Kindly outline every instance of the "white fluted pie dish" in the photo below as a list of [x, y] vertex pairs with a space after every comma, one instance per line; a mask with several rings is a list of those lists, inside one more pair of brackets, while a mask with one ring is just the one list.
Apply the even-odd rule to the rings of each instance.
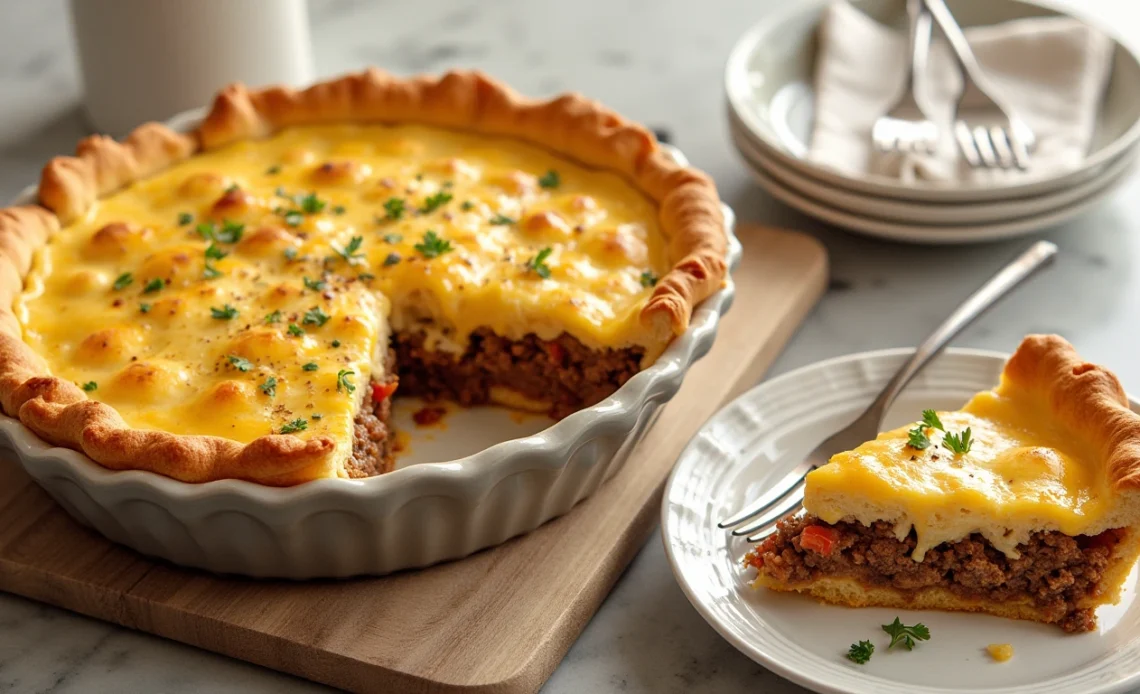
[[[395, 427], [411, 436], [410, 447], [393, 472], [365, 479], [323, 479], [292, 487], [274, 488], [238, 480], [188, 484], [147, 471], [108, 471], [77, 451], [47, 444], [17, 420], [0, 416], [0, 446], [10, 449], [25, 470], [72, 516], [114, 541], [174, 563], [222, 573], [299, 579], [383, 574], [459, 558], [527, 532], [571, 509], [620, 469], [662, 405], [675, 394], [690, 366], [711, 348], [720, 317], [731, 305], [734, 289], [730, 276], [723, 288], [695, 308], [689, 328], [657, 360], [600, 403], [555, 422], [493, 408], [452, 409], [443, 428], [415, 428], [409, 421], [407, 404], [396, 409]], [[742, 247], [732, 234], [734, 217], [725, 207], [730, 269], [738, 265]], [[185, 114], [169, 122], [176, 129], [194, 128], [201, 112]], [[15, 203], [20, 204], [34, 199], [30, 188]]]

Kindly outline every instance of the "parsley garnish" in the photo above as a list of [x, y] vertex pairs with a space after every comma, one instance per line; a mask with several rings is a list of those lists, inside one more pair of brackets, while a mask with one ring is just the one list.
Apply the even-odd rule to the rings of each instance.
[[196, 225], [196, 231], [203, 239], [210, 240], [214, 240], [215, 228], [214, 222], [203, 222]]
[[539, 251], [537, 255], [526, 262], [527, 269], [534, 272], [541, 278], [546, 279], [551, 276], [551, 272], [550, 268], [545, 262], [552, 252], [552, 248], [546, 247]]
[[346, 211], [346, 207], [342, 205], [338, 205], [332, 208], [332, 213], [336, 215], [343, 215]]
[[283, 217], [285, 223], [290, 226], [295, 227], [300, 225], [303, 220], [303, 213], [293, 210], [285, 213]]
[[468, 200], [463, 202], [459, 208], [463, 211], [471, 211], [474, 207], [474, 203]]
[[228, 320], [232, 319], [238, 315], [238, 310], [227, 303], [220, 309], [216, 307], [210, 307], [211, 315], [214, 319], [224, 320]]
[[94, 381], [88, 381], [81, 386], [84, 391], [89, 392], [93, 392], [98, 388], [98, 384]]
[[443, 205], [452, 200], [452, 194], [444, 191], [441, 191], [428, 197], [424, 201], [424, 205], [420, 210], [421, 213], [426, 214], [431, 213]]
[[357, 275], [357, 279], [361, 281], [367, 281], [375, 279], [375, 275], [368, 273], [362, 273]]
[[151, 293], [156, 292], [162, 289], [164, 285], [163, 279], [153, 278], [147, 282], [147, 283], [144, 287], [143, 293]]
[[313, 280], [306, 276], [303, 277], [304, 286], [308, 289], [315, 291], [321, 291], [325, 289], [327, 285], [326, 281], [322, 279], [318, 280]]
[[214, 235], [217, 241], [224, 243], [236, 243], [240, 241], [243, 235], [244, 229], [244, 224], [230, 221], [224, 219], [221, 231], [215, 231]]
[[296, 198], [295, 201], [300, 207], [302, 211], [308, 214], [316, 214], [322, 211], [326, 207], [327, 202], [319, 199], [315, 192], [312, 192], [307, 195]]
[[224, 192], [228, 194], [228, 193], [232, 193], [240, 190], [239, 184], [235, 182], [226, 188]]
[[397, 244], [403, 240], [403, 236], [399, 234], [389, 233], [391, 234], [385, 234], [382, 238], [386, 243], [391, 244]]
[[432, 230], [428, 230], [425, 234], [422, 242], [414, 245], [415, 250], [421, 253], [424, 257], [429, 259], [437, 257], [442, 254], [453, 250], [449, 241], [442, 239]]
[[341, 342], [337, 339], [335, 339], [331, 342], [331, 346], [334, 348], [338, 348], [341, 346]]
[[552, 189], [557, 188], [560, 184], [560, 176], [556, 170], [550, 170], [537, 180], [540, 186], [545, 189]]
[[274, 165], [269, 167], [266, 171], [266, 175], [275, 175], [281, 172], [281, 166], [277, 165]]
[[945, 431], [944, 427], [935, 411], [931, 409], [925, 409], [922, 413], [922, 422], [926, 427], [933, 428], [938, 430]]
[[888, 649], [900, 644], [908, 650], [912, 650], [916, 644], [916, 641], [925, 641], [930, 639], [930, 633], [928, 628], [921, 623], [910, 626], [903, 625], [897, 616], [892, 624], [882, 625], [882, 629], [891, 636], [892, 639]]
[[289, 247], [284, 250], [284, 257], [288, 260], [294, 260], [297, 256], [297, 249], [293, 247]]
[[351, 262], [355, 259], [363, 256], [359, 251], [363, 242], [363, 237], [359, 236], [354, 236], [346, 246], [342, 249], [334, 247], [334, 249], [344, 260]]
[[274, 398], [277, 384], [277, 378], [271, 376], [266, 379], [267, 380], [258, 386], [262, 392], [270, 397]]
[[385, 267], [393, 265], [399, 263], [401, 259], [400, 255], [396, 253], [389, 253], [383, 262], [383, 264]]
[[193, 215], [187, 212], [183, 212], [178, 215], [177, 222], [179, 226], [184, 226], [191, 223], [193, 220]]
[[323, 415], [319, 413], [315, 413], [311, 415], [311, 419], [316, 420], [318, 420], [322, 419]]
[[310, 362], [303, 365], [302, 368], [305, 371], [315, 371], [319, 368], [317, 364], [313, 362]]
[[862, 641], [851, 645], [846, 656], [848, 659], [858, 664], [864, 664], [869, 661], [874, 651], [874, 645], [869, 641]]
[[640, 274], [640, 282], [643, 287], [654, 287], [658, 281], [658, 277], [650, 271], [646, 271]]
[[356, 387], [349, 379], [355, 375], [353, 371], [345, 369], [339, 371], [337, 375], [337, 391], [340, 392], [343, 388], [346, 392], [351, 394], [355, 391]]
[[133, 283], [133, 276], [131, 272], [126, 272], [117, 277], [113, 284], [113, 290], [119, 291], [124, 289]]
[[313, 307], [303, 315], [302, 325], [315, 325], [319, 327], [324, 325], [328, 321], [330, 317], [326, 314], [318, 307]]
[[925, 434], [925, 429], [922, 425], [918, 425], [908, 431], [908, 445], [918, 450], [924, 450], [931, 444], [929, 437]]
[[227, 256], [229, 254], [224, 251], [213, 242], [205, 249], [205, 257], [209, 259], [219, 260]]
[[405, 201], [401, 198], [397, 198], [393, 197], [384, 202], [383, 206], [386, 212], [386, 218], [390, 220], [399, 220], [403, 215], [406, 208]]
[[307, 429], [307, 421], [302, 418], [298, 418], [291, 421], [282, 426], [280, 430], [280, 434], [289, 434], [305, 430]]
[[290, 334], [297, 337], [304, 335], [304, 330], [294, 323], [290, 323], [287, 329]]
[[227, 358], [230, 364], [231, 364], [241, 372], [247, 372], [251, 370], [253, 365], [249, 360], [236, 355], [228, 355]]
[[959, 434], [946, 433], [942, 441], [942, 445], [957, 454], [963, 454], [968, 453], [972, 445], [971, 430], [969, 426]]
[[139, 304], [139, 311], [144, 314], [148, 313], [151, 309], [151, 304], [144, 302]]
[[207, 279], [214, 279], [221, 276], [223, 274], [209, 263], [207, 262], [204, 267], [203, 273], [203, 277]]
[[282, 312], [279, 310], [275, 310], [265, 316], [264, 321], [265, 324], [272, 324], [280, 322], [282, 318]]
[[497, 214], [489, 220], [489, 224], [496, 225], [510, 225], [515, 224], [516, 220], [501, 214]]

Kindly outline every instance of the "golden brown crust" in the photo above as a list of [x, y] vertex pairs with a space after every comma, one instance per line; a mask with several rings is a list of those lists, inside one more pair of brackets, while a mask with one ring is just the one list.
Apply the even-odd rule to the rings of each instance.
[[712, 180], [698, 172], [676, 164], [659, 148], [651, 133], [578, 94], [545, 101], [528, 100], [479, 72], [452, 72], [439, 77], [395, 78], [374, 69], [297, 90], [277, 86], [253, 92], [238, 83], [222, 90], [198, 130], [186, 136], [154, 122], [139, 127], [121, 143], [100, 135], [82, 140], [74, 157], [56, 157], [44, 168], [39, 189], [40, 205], [0, 210], [0, 401], [6, 414], [15, 416], [48, 442], [78, 450], [109, 469], [145, 469], [190, 483], [235, 477], [269, 485], [289, 485], [336, 474], [330, 467], [335, 442], [325, 437], [304, 441], [295, 436], [267, 435], [245, 445], [222, 438], [130, 429], [113, 408], [91, 400], [74, 384], [48, 375], [47, 364], [24, 343], [12, 308], [35, 253], [60, 227], [84, 215], [97, 199], [193, 155], [199, 148], [214, 149], [242, 139], [262, 137], [287, 126], [336, 122], [414, 122], [523, 139], [594, 167], [620, 172], [660, 205], [660, 223], [675, 265], [659, 282], [641, 317], [662, 345], [688, 327], [693, 307], [724, 284], [727, 240], [719, 200]]
[[1099, 448], [1109, 481], [1117, 491], [1140, 489], [1140, 417], [1131, 410], [1127, 395], [1115, 375], [1103, 367], [1084, 361], [1068, 341], [1056, 335], [1032, 335], [1026, 337], [1006, 365], [1003, 378], [1018, 389], [1031, 393], [1041, 402], [1046, 403], [1051, 414], [1074, 435]]

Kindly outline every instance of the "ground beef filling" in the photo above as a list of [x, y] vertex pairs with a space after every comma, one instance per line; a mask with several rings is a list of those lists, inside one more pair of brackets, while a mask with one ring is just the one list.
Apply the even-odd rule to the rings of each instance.
[[[1029, 596], [1037, 607], [1047, 612], [1067, 632], [1091, 631], [1096, 625], [1093, 609], [1076, 607], [1082, 598], [1099, 594], [1101, 579], [1119, 535], [1113, 530], [1094, 537], [1084, 536], [1072, 537], [1056, 532], [1037, 532], [1019, 548], [1020, 558], [1010, 559], [979, 535], [930, 549], [920, 563], [909, 558], [917, 541], [913, 531], [903, 542], [895, 538], [892, 524], [877, 521], [871, 528], [858, 523], [826, 524], [811, 515], [784, 521], [776, 532], [750, 552], [745, 561], [773, 579], [792, 586], [807, 583], [821, 576], [849, 576], [868, 586], [889, 586], [904, 592], [942, 586], [963, 598], [999, 602]], [[820, 544], [809, 539], [805, 546], [804, 531], [814, 525], [836, 530], [828, 536], [835, 540], [822, 555]]]
[[[384, 379], [372, 382], [367, 390], [359, 412], [355, 420], [354, 437], [352, 454], [346, 462], [346, 470], [351, 478], [359, 478], [372, 476], [392, 471], [395, 462], [392, 441], [392, 433], [388, 425], [388, 421], [391, 411], [391, 393], [387, 392], [396, 382], [396, 377], [387, 374]], [[384, 394], [379, 400], [374, 398], [374, 394]]]
[[607, 397], [639, 371], [643, 352], [641, 348], [593, 350], [567, 334], [546, 342], [531, 334], [519, 340], [510, 340], [494, 335], [490, 330], [482, 329], [472, 334], [466, 351], [462, 354], [424, 349], [424, 334], [397, 334], [392, 341], [400, 368], [400, 393], [430, 399], [449, 399], [465, 406], [490, 403], [492, 387], [501, 386], [517, 392], [530, 399], [551, 403], [550, 416], [561, 418], [581, 409], [595, 404]]

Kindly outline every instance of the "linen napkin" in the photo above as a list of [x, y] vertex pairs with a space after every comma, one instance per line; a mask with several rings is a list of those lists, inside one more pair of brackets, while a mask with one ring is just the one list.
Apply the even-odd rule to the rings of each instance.
[[[1015, 20], [992, 26], [971, 28], [964, 31], [980, 65], [999, 90], [999, 94], [1035, 132], [1038, 141], [1028, 171], [974, 170], [960, 157], [949, 125], [962, 87], [961, 73], [936, 24], [926, 74], [919, 77], [919, 99], [942, 132], [940, 148], [936, 155], [886, 154], [875, 152], [871, 139], [872, 124], [892, 106], [899, 95], [909, 60], [907, 37], [880, 24], [845, 1], [830, 5], [822, 21], [815, 75], [815, 116], [808, 159], [855, 176], [868, 173], [900, 178], [904, 183], [927, 182], [983, 184], [1019, 182], [1031, 178], [1043, 178], [1079, 167], [1088, 150], [1095, 129], [1099, 104], [1110, 70], [1114, 41], [1076, 19], [1056, 16]], [[965, 97], [980, 97], [972, 90]]]

